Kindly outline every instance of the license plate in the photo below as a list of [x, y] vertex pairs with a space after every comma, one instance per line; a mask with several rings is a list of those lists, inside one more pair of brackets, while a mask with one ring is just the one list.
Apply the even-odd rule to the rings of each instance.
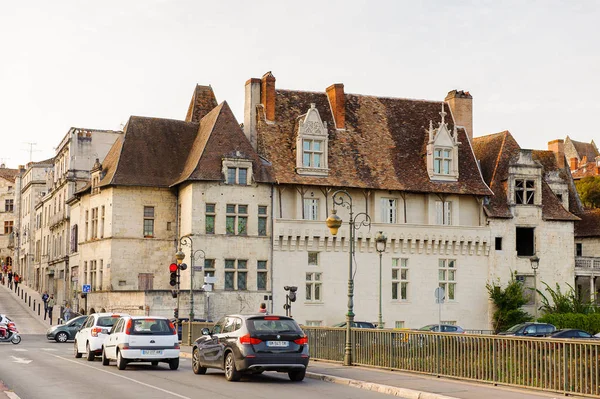
[[142, 355], [161, 355], [163, 354], [163, 350], [142, 350]]
[[289, 341], [267, 341], [266, 344], [269, 347], [288, 347], [289, 345]]

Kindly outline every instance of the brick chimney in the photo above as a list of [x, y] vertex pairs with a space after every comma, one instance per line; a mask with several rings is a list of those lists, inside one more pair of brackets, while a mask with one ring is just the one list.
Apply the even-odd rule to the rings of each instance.
[[548, 150], [553, 152], [555, 156], [557, 162], [557, 166], [562, 169], [565, 165], [564, 143], [564, 139], [557, 139], [548, 142]]
[[331, 108], [335, 124], [336, 129], [345, 129], [345, 101], [344, 86], [341, 82], [330, 86], [326, 90], [327, 94]]
[[270, 121], [275, 121], [275, 83], [276, 79], [271, 72], [268, 72], [262, 76], [261, 91], [261, 102], [265, 109], [266, 119]]
[[473, 114], [472, 107], [473, 99], [469, 92], [453, 90], [448, 93], [445, 99], [450, 108], [456, 125], [464, 127], [468, 136], [471, 143], [473, 139]]
[[243, 129], [246, 136], [254, 149], [257, 150], [257, 132], [256, 128], [257, 122], [257, 106], [260, 102], [261, 94], [261, 79], [257, 78], [251, 78], [246, 82], [245, 87], [244, 123]]
[[578, 159], [576, 157], [572, 157], [569, 159], [570, 169], [571, 171], [576, 170], [578, 167]]
[[586, 165], [588, 162], [587, 155], [584, 155], [581, 160], [581, 164], [584, 165]]

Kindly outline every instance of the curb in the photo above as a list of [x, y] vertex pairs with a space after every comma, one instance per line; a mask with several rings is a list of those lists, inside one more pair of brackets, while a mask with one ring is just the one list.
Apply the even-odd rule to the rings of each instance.
[[[310, 372], [306, 371], [306, 377], [312, 379], [349, 386], [355, 388], [363, 389], [403, 398], [406, 399], [459, 399], [454, 397], [438, 394], [420, 391], [381, 384], [368, 382], [323, 374]], [[184, 352], [180, 352], [180, 357], [191, 359], [191, 354]]]

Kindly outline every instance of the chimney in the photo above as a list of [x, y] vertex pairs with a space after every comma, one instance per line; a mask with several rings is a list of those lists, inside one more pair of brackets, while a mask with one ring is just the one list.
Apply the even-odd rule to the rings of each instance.
[[251, 78], [246, 82], [245, 87], [244, 125], [243, 131], [254, 149], [257, 150], [257, 132], [256, 128], [257, 120], [257, 106], [260, 102], [261, 92], [261, 79], [257, 78]]
[[575, 157], [571, 157], [569, 161], [570, 165], [570, 170], [573, 171], [577, 169], [578, 167], [578, 159]]
[[326, 91], [332, 111], [336, 129], [345, 129], [345, 101], [344, 86], [341, 82], [330, 86], [326, 90]]
[[548, 150], [553, 152], [555, 156], [557, 162], [557, 166], [561, 169], [565, 167], [564, 141], [565, 140], [559, 139], [555, 139], [557, 140], [549, 141], [548, 144]]
[[453, 90], [448, 93], [445, 99], [450, 108], [456, 125], [464, 127], [468, 136], [471, 143], [473, 139], [473, 116], [472, 107], [473, 99], [469, 92]]
[[267, 72], [267, 73], [263, 75], [261, 85], [261, 102], [265, 109], [266, 119], [270, 121], [275, 121], [275, 83], [276, 79], [271, 72]]

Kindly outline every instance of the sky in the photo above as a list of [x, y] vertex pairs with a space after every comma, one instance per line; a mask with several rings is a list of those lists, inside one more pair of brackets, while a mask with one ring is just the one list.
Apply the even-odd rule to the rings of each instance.
[[243, 122], [244, 82], [272, 70], [278, 88], [323, 92], [332, 83], [344, 83], [346, 93], [440, 101], [453, 89], [469, 91], [473, 97], [474, 136], [509, 130], [523, 148], [546, 149], [548, 141], [568, 136], [583, 142], [598, 141], [598, 132], [586, 126], [600, 116], [600, 23], [600, 1], [377, 1], [295, 1], [107, 0], [91, 2], [54, 0], [0, 1], [0, 162], [11, 168], [54, 157], [55, 149], [71, 127], [120, 130], [131, 115], [184, 119], [195, 84], [211, 85], [219, 102], [227, 101], [239, 122]]

